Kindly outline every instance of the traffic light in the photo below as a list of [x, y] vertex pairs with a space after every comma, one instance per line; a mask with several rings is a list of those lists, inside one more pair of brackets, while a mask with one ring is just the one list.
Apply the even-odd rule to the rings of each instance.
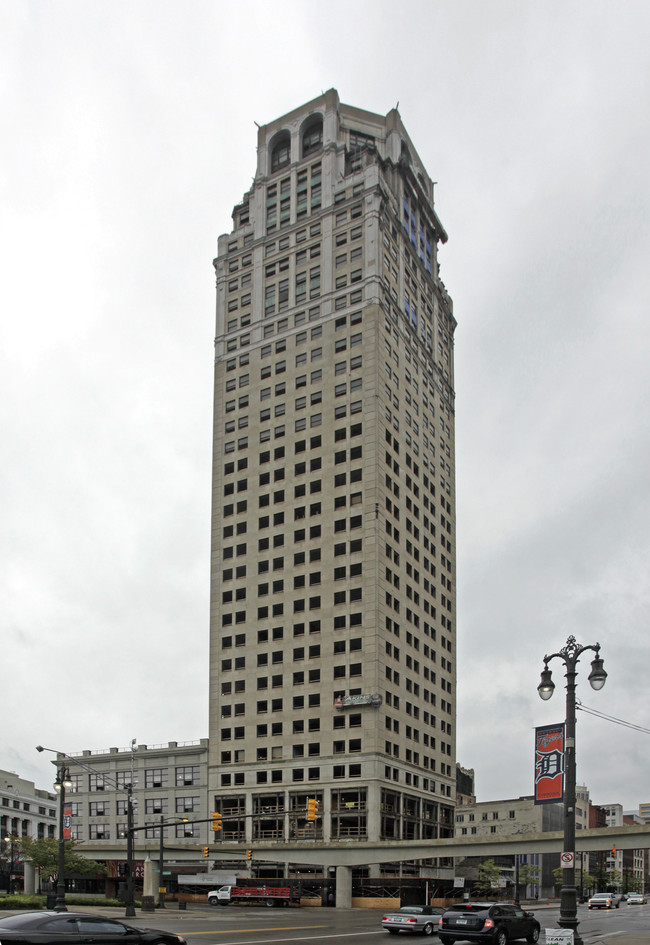
[[616, 847], [614, 846], [613, 845], [611, 851], [611, 855], [614, 859], [616, 856]]
[[208, 846], [204, 846], [203, 849], [203, 857], [206, 858], [209, 856], [209, 848]]
[[250, 850], [247, 850], [247, 860], [249, 860], [249, 862], [252, 858], [252, 850], [248, 849]]
[[309, 798], [307, 806], [307, 820], [312, 822], [316, 820], [318, 816], [319, 806], [319, 802], [314, 798]]
[[222, 816], [220, 812], [213, 812], [212, 817], [212, 829], [215, 833], [222, 830]]

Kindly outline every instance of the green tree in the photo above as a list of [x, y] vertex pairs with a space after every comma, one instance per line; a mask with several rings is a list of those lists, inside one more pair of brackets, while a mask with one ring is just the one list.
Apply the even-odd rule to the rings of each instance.
[[624, 880], [624, 892], [642, 892], [642, 878], [633, 873], [627, 873]]
[[[28, 859], [47, 876], [56, 876], [58, 872], [58, 859], [59, 841], [54, 838], [37, 839], [27, 836], [19, 839], [19, 847], [24, 857]], [[105, 875], [106, 867], [102, 864], [85, 857], [75, 850], [76, 841], [66, 839], [64, 849], [65, 853], [64, 864], [65, 874], [74, 873], [84, 875]]]
[[539, 867], [532, 864], [521, 864], [519, 867], [519, 888], [518, 893], [525, 892], [526, 888], [529, 884], [534, 884], [538, 882], [539, 876]]
[[475, 885], [479, 892], [488, 896], [494, 893], [499, 887], [502, 871], [500, 867], [496, 866], [493, 859], [489, 859], [482, 862], [478, 868], [478, 879]]
[[[592, 875], [585, 870], [582, 874], [582, 889], [587, 890], [595, 888], [597, 882], [596, 877]], [[553, 872], [556, 886], [561, 887], [564, 882], [564, 875], [566, 871], [561, 866], [554, 869]], [[576, 885], [579, 886], [581, 880], [580, 871], [576, 869], [575, 878]], [[578, 888], [578, 895], [582, 894], [580, 888]]]

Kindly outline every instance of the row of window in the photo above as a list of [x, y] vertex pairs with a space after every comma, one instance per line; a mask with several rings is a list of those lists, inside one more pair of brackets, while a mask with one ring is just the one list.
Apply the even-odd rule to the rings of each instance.
[[[138, 772], [133, 773], [129, 770], [108, 775], [96, 774], [70, 774], [71, 787], [66, 789], [68, 793], [83, 793], [87, 790], [93, 792], [119, 790], [126, 790], [128, 786], [138, 787]], [[173, 770], [174, 783], [178, 786], [201, 784], [201, 770], [199, 765], [175, 766]], [[146, 788], [155, 787], [163, 787], [169, 785], [169, 767], [164, 767], [145, 769], [145, 784]]]
[[[88, 825], [88, 840], [106, 840], [127, 838], [127, 822], [117, 823], [112, 831], [111, 824], [105, 823], [92, 823]], [[172, 836], [179, 838], [201, 838], [201, 825], [196, 823], [186, 823], [169, 828], [163, 827], [165, 837]], [[78, 841], [86, 839], [83, 835], [84, 831], [82, 825], [71, 823], [71, 838]], [[147, 840], [160, 837], [160, 827], [147, 827], [143, 832]]]
[[[296, 783], [306, 781], [320, 781], [323, 777], [336, 779], [361, 778], [361, 764], [353, 763], [346, 765], [332, 765], [329, 776], [326, 771], [322, 776], [320, 767], [297, 768], [291, 769], [291, 782]], [[256, 771], [255, 784], [276, 783], [283, 783], [287, 771], [283, 769], [272, 769], [270, 771], [264, 770]], [[242, 785], [246, 784], [244, 772], [235, 772], [234, 774], [222, 773], [219, 782], [222, 787]]]
[[[121, 816], [127, 814], [127, 806], [128, 802], [125, 798], [114, 801], [94, 801], [88, 802], [88, 814], [92, 817], [110, 815], [111, 807], [114, 806], [116, 815]], [[197, 813], [201, 811], [200, 796], [188, 796], [176, 797], [172, 799], [173, 809], [177, 814]], [[151, 797], [144, 800], [145, 814], [168, 813], [170, 809], [169, 797]], [[83, 817], [84, 804], [80, 802], [70, 802], [70, 812], [72, 817]], [[137, 807], [137, 799], [134, 799], [134, 807]]]
[[[340, 375], [360, 369], [362, 365], [362, 355], [358, 355], [347, 361], [343, 360], [335, 364], [335, 374]], [[246, 388], [250, 382], [250, 374], [241, 374], [236, 378], [226, 380], [226, 392], [232, 392], [237, 388]], [[279, 396], [286, 393], [286, 380], [276, 382], [274, 389], [275, 394]], [[307, 385], [307, 374], [295, 376], [295, 388], [298, 389]], [[309, 375], [310, 383], [316, 383], [322, 381], [322, 369], [317, 369]], [[271, 376], [271, 365], [267, 365], [261, 368], [260, 376], [262, 380]], [[275, 374], [284, 374], [286, 370], [286, 362], [282, 361], [280, 365], [280, 370], [276, 370]], [[299, 366], [306, 364], [306, 355], [300, 355], [301, 360]], [[243, 406], [247, 406], [249, 402], [243, 401]], [[320, 360], [318, 354], [313, 360]], [[227, 368], [227, 370], [234, 370], [234, 368]]]
[[[363, 360], [363, 355], [357, 355], [347, 360], [336, 362], [334, 372], [338, 376], [351, 373], [362, 368]], [[276, 396], [284, 396], [287, 392], [287, 382], [283, 380], [275, 383], [272, 391], [271, 386], [260, 389], [260, 402], [270, 399], [272, 392]], [[250, 400], [248, 393], [239, 396], [236, 403], [234, 399], [226, 401], [226, 412], [231, 412], [238, 408], [245, 408], [249, 406]], [[310, 383], [314, 384], [323, 380], [322, 369], [315, 369], [309, 376]], [[295, 389], [297, 390], [307, 386], [307, 374], [295, 376]], [[235, 388], [235, 377], [231, 380], [226, 382], [226, 391], [231, 393]], [[240, 375], [240, 387], [248, 387], [249, 380], [247, 374], [245, 382], [242, 386]], [[356, 390], [361, 388], [357, 385], [350, 390]], [[229, 469], [230, 472], [234, 471], [234, 467]]]
[[[265, 244], [265, 256], [270, 256], [277, 252], [284, 252], [288, 250], [291, 244], [291, 236], [293, 236], [295, 246], [301, 244], [311, 238], [321, 236], [321, 222], [316, 222], [307, 227], [297, 230], [292, 234], [284, 234], [277, 243], [273, 240], [267, 240]], [[229, 241], [227, 251], [229, 256], [228, 265], [229, 274], [238, 272], [241, 266], [242, 271], [252, 266], [253, 259], [251, 251], [240, 256], [236, 255], [240, 249], [247, 249], [253, 245], [253, 234], [246, 234], [243, 239], [239, 238]]]
[[[362, 333], [358, 332], [348, 336], [336, 339], [334, 345], [334, 352], [338, 354], [362, 344]], [[261, 359], [265, 359], [275, 354], [286, 352], [287, 338], [281, 338], [273, 344], [264, 344], [260, 350]], [[319, 346], [297, 355], [295, 359], [295, 366], [299, 367], [306, 364], [308, 359], [312, 362], [321, 360], [323, 356], [323, 348]], [[297, 347], [306, 342], [307, 338], [306, 332], [298, 332], [294, 337]], [[310, 339], [316, 339], [322, 336], [322, 326], [318, 326], [310, 331]]]
[[[297, 175], [297, 185], [295, 199], [295, 220], [298, 221], [306, 216], [308, 212], [312, 214], [319, 210], [322, 204], [322, 174], [320, 163], [301, 169]], [[266, 232], [270, 235], [275, 229], [287, 227], [292, 221], [291, 207], [292, 189], [290, 176], [277, 182], [271, 183], [266, 188]]]
[[[37, 821], [27, 818], [10, 817], [3, 815], [0, 819], [0, 840], [7, 843], [7, 838], [32, 837], [38, 839], [53, 838], [55, 831], [55, 823], [48, 824], [41, 821]], [[56, 816], [54, 809], [48, 813], [51, 818]], [[5, 848], [8, 853], [8, 846]]]
[[[299, 137], [300, 147], [300, 157], [303, 159], [317, 152], [322, 148], [323, 136], [323, 119], [321, 115], [317, 115], [308, 120]], [[291, 134], [287, 131], [282, 131], [271, 141], [270, 156], [270, 165], [272, 173], [289, 164], [291, 160]]]
[[[265, 644], [271, 639], [275, 641], [284, 639], [284, 626], [274, 627], [271, 632], [266, 628], [257, 631], [257, 645]], [[362, 626], [362, 612], [351, 612], [344, 616], [335, 618], [334, 629], [341, 629], [347, 625], [351, 627]], [[221, 646], [223, 650], [231, 648], [233, 644], [238, 647], [247, 645], [245, 632], [234, 636], [226, 635], [221, 638]], [[302, 622], [293, 624], [293, 638], [305, 636], [307, 625]], [[316, 620], [308, 624], [309, 634], [321, 633], [321, 622]], [[268, 654], [262, 652], [257, 654], [257, 665], [268, 665]], [[277, 650], [272, 662], [282, 662], [284, 650]], [[343, 623], [336, 623], [342, 619]], [[310, 647], [309, 656], [312, 652]]]
[[[10, 800], [7, 796], [0, 798], [0, 806], [5, 807], [10, 807], [17, 810], [22, 810], [26, 812], [30, 812], [33, 805], [28, 802], [18, 800], [14, 798]], [[44, 815], [48, 812], [45, 807], [38, 805], [37, 808], [38, 813]], [[49, 816], [55, 816], [55, 811], [52, 809], [49, 810]]]
[[[441, 452], [440, 461], [440, 480], [441, 490], [451, 495], [451, 467], [450, 463], [451, 451], [449, 443], [450, 429], [442, 414], [449, 416], [449, 405], [444, 403], [442, 382], [438, 380], [438, 386], [441, 398], [441, 414], [439, 419], [441, 436], [440, 441]], [[431, 422], [423, 412], [423, 425], [426, 432], [422, 432], [422, 444], [424, 448], [423, 461], [426, 467], [434, 467], [436, 451], [435, 442], [432, 436], [435, 430], [433, 418], [435, 412], [431, 400]], [[406, 443], [417, 456], [420, 452], [419, 427], [418, 422], [413, 419], [409, 411], [405, 411], [406, 428], [403, 435]], [[388, 379], [398, 387], [400, 374], [387, 362], [386, 371]], [[399, 418], [388, 409], [385, 417], [397, 432], [400, 428]], [[412, 359], [408, 347], [406, 353], [407, 360], [418, 374], [418, 360], [417, 353]], [[432, 373], [431, 361], [422, 353], [423, 376], [427, 370]], [[386, 392], [393, 407], [399, 407], [399, 402], [395, 394], [391, 393], [387, 383]], [[392, 350], [390, 342], [386, 340], [387, 353], [399, 364], [399, 357], [396, 350]], [[409, 397], [411, 410], [418, 415], [417, 400]], [[424, 375], [424, 388], [429, 382], [433, 394], [435, 387], [432, 377], [428, 382]], [[394, 340], [399, 343], [399, 335], [393, 332]], [[391, 332], [390, 323], [386, 322], [387, 333]], [[427, 452], [431, 454], [432, 460], [428, 459]], [[447, 388], [443, 391], [447, 397]], [[412, 382], [417, 388], [417, 381]], [[422, 400], [424, 406], [425, 393]]]
[[[466, 815], [464, 813], [456, 814], [456, 823], [463, 823], [466, 817], [469, 822], [474, 822], [476, 818], [476, 813], [470, 813]], [[495, 820], [499, 820], [499, 811], [485, 812], [481, 812], [481, 820], [485, 822], [490, 819]], [[516, 811], [512, 809], [508, 811], [508, 819], [512, 820], [516, 818]]]
[[[332, 670], [332, 679], [343, 679], [348, 675], [352, 677], [362, 675], [362, 664], [354, 663], [349, 666], [343, 665], [334, 666]], [[221, 672], [240, 671], [246, 668], [246, 656], [233, 659], [228, 658], [221, 661]], [[283, 676], [279, 675], [271, 679], [271, 687], [280, 688], [284, 685]], [[277, 664], [284, 662], [284, 651], [278, 651], [273, 654], [272, 662]], [[283, 711], [282, 700], [274, 700], [270, 711]], [[308, 680], [312, 682], [320, 682], [320, 670], [313, 670], [314, 678]], [[294, 708], [298, 707], [295, 700], [304, 700], [304, 696], [295, 696], [294, 701]], [[268, 679], [265, 685], [257, 685], [258, 689], [268, 688]], [[267, 665], [258, 659], [257, 665]], [[244, 710], [246, 706], [242, 705], [240, 709]], [[263, 658], [266, 654], [258, 654]], [[318, 701], [310, 704], [319, 704]], [[294, 685], [299, 684], [294, 681]]]
[[[293, 278], [290, 274], [290, 256], [265, 265], [266, 283], [264, 287], [264, 318], [268, 319], [287, 310], [292, 305], [299, 306], [307, 301], [320, 298], [322, 290], [320, 264], [309, 265], [320, 258], [321, 250], [320, 242], [297, 251], [293, 260], [295, 267]], [[229, 277], [227, 287], [229, 296], [226, 306], [227, 315], [226, 330], [230, 333], [251, 326], [252, 276], [249, 271], [240, 276]], [[361, 283], [363, 279], [363, 269], [359, 267], [335, 276], [334, 289], [338, 290]], [[362, 245], [354, 249], [337, 255], [337, 267], [359, 263], [362, 258]], [[336, 237], [337, 248], [362, 238], [363, 228], [359, 225]], [[248, 346], [251, 342], [250, 333], [228, 340], [226, 350], [231, 351]], [[265, 326], [264, 337], [268, 337], [274, 333], [287, 330], [289, 318], [278, 320], [282, 327]], [[293, 314], [292, 319], [295, 327], [304, 324], [308, 316], [303, 311]], [[320, 308], [316, 306], [309, 309], [309, 321], [320, 318]], [[235, 274], [239, 267], [239, 260], [232, 260], [228, 267]], [[356, 291], [350, 295], [350, 304], [361, 300], [361, 295]], [[251, 266], [252, 258], [250, 254], [242, 258], [242, 266]], [[347, 300], [340, 305], [335, 305], [336, 310], [346, 306]], [[293, 301], [289, 296], [293, 282]], [[233, 314], [242, 310], [240, 315]]]

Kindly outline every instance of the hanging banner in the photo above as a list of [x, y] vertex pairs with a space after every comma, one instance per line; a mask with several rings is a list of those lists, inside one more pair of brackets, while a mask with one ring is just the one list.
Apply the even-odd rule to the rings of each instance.
[[565, 727], [564, 722], [556, 725], [535, 728], [535, 804], [556, 803], [563, 801], [564, 791], [565, 757]]
[[63, 808], [63, 840], [71, 840], [71, 827], [72, 803], [64, 803]]

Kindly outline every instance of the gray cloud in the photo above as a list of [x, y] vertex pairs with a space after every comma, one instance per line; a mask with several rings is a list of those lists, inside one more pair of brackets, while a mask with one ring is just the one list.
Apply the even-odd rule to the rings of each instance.
[[[610, 679], [602, 693], [591, 693], [583, 666], [578, 691], [587, 706], [644, 725], [650, 714], [643, 669], [647, 661], [648, 569], [648, 299], [649, 13], [645, 4], [494, 2], [403, 2], [399, 21], [387, 2], [311, 4], [116, 3], [103, 7], [65, 0], [53, 6], [19, 2], [2, 11], [1, 199], [0, 448], [5, 517], [1, 550], [3, 683], [10, 718], [0, 739], [0, 764], [43, 783], [50, 775], [36, 743], [71, 750], [206, 736], [212, 351], [216, 241], [255, 171], [255, 121], [266, 122], [335, 84], [344, 101], [384, 113], [399, 101], [404, 122], [434, 179], [440, 215], [451, 237], [440, 256], [459, 324], [456, 341], [458, 531], [458, 761], [476, 769], [481, 800], [532, 792], [532, 728], [563, 717], [559, 666], [555, 699], [543, 704], [535, 692], [544, 653], [561, 647], [571, 632], [582, 642], [601, 642]], [[646, 735], [580, 713], [578, 730], [579, 779], [588, 782], [595, 800], [633, 806], [647, 799]]]

